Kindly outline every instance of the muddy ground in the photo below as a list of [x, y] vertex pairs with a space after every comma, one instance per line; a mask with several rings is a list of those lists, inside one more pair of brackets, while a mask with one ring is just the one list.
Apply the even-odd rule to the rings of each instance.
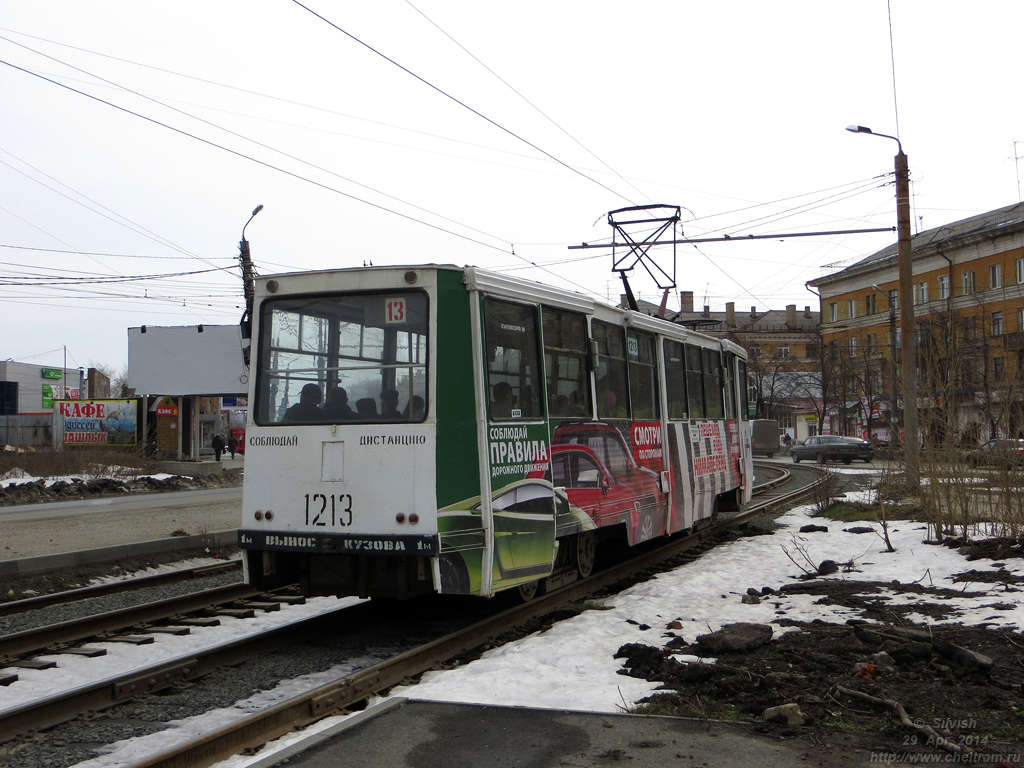
[[231, 469], [217, 473], [192, 477], [175, 475], [160, 479], [146, 476], [135, 479], [98, 478], [87, 480], [60, 481], [47, 485], [47, 480], [41, 479], [28, 482], [18, 482], [0, 488], [0, 506], [5, 506], [66, 501], [101, 497], [188, 490], [207, 488], [236, 487], [242, 485], [242, 469]]
[[[710, 652], [696, 637], [684, 635], [680, 622], [667, 623], [660, 647], [638, 644], [623, 645], [618, 654], [624, 661], [623, 673], [661, 683], [663, 690], [640, 703], [639, 713], [754, 722], [767, 737], [803, 740], [812, 752], [822, 748], [850, 750], [850, 764], [912, 764], [933, 759], [945, 764], [1024, 765], [1024, 633], [976, 626], [920, 626], [905, 622], [902, 615], [911, 611], [941, 620], [946, 617], [945, 596], [967, 597], [971, 593], [912, 584], [900, 585], [818, 579], [791, 584], [760, 599], [784, 601], [787, 592], [820, 595], [819, 601], [857, 609], [863, 617], [840, 624], [776, 620], [771, 640], [746, 650]], [[1024, 578], [1000, 569], [990, 572], [966, 571], [957, 578], [964, 582], [996, 581], [1009, 593], [1024, 589]], [[798, 724], [765, 721], [767, 708], [793, 703], [799, 706]], [[894, 590], [935, 596], [931, 604], [891, 605], [885, 597]], [[1003, 542], [1002, 552], [1020, 557], [1020, 542]], [[715, 657], [716, 664], [679, 660], [683, 657]], [[1008, 607], [992, 598], [993, 615]], [[897, 706], [902, 704], [909, 722], [901, 722]], [[992, 550], [992, 541], [979, 545]]]

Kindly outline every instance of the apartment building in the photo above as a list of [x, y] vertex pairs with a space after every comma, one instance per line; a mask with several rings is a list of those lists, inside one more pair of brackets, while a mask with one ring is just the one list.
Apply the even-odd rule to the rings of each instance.
[[[912, 238], [913, 301], [917, 352], [919, 418], [923, 440], [975, 444], [990, 437], [1017, 436], [1024, 428], [1024, 203], [1019, 203], [921, 232]], [[900, 325], [897, 247], [894, 243], [844, 270], [807, 282], [820, 293], [822, 346], [822, 375], [828, 431], [886, 440], [902, 439], [901, 359], [903, 339]]]

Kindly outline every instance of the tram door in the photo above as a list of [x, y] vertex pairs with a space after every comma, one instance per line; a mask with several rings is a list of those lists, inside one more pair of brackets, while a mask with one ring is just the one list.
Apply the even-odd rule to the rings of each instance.
[[487, 416], [486, 460], [489, 474], [493, 539], [491, 578], [492, 592], [545, 577], [551, 573], [556, 553], [556, 511], [549, 469], [550, 455], [549, 436], [541, 399], [543, 388], [536, 306], [486, 298], [484, 302], [484, 397]]

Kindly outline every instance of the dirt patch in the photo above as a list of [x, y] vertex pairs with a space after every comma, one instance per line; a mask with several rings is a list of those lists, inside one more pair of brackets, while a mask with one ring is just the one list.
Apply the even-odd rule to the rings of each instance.
[[996, 537], [978, 540], [966, 540], [956, 537], [947, 537], [942, 540], [942, 545], [955, 549], [969, 561], [980, 559], [1004, 560], [1009, 559], [1024, 559], [1024, 541], [1015, 538], [1005, 537]]
[[0, 488], [0, 506], [6, 506], [64, 501], [110, 496], [117, 496], [208, 488], [236, 487], [241, 485], [243, 470], [239, 468], [206, 475], [188, 477], [176, 475], [163, 479], [148, 477], [125, 480], [109, 478], [99, 478], [88, 480], [59, 481], [48, 486], [43, 479], [10, 485]]
[[[786, 585], [779, 589], [778, 593], [784, 595], [801, 594], [822, 595], [814, 604], [827, 605], [838, 605], [860, 611], [863, 618], [874, 621], [902, 623], [908, 614], [925, 615], [934, 619], [943, 620], [955, 617], [958, 609], [938, 602], [891, 603], [891, 594], [912, 594], [933, 597], [939, 602], [955, 598], [970, 598], [982, 596], [985, 592], [970, 592], [960, 589], [941, 588], [911, 583], [818, 580]], [[779, 621], [795, 626], [798, 622]]]
[[[925, 627], [853, 621], [846, 623], [776, 621], [776, 640], [743, 652], [721, 653], [714, 664], [680, 660], [680, 653], [699, 658], [701, 650], [692, 638], [666, 627], [664, 647], [628, 644], [616, 655], [626, 660], [621, 673], [661, 683], [664, 690], [640, 702], [639, 713], [759, 722], [759, 728], [775, 737], [804, 739], [811, 744], [833, 743], [841, 733], [867, 736], [870, 751], [897, 754], [900, 761], [914, 761], [913, 753], [955, 754], [955, 761], [999, 764], [991, 755], [1024, 755], [1024, 635], [1018, 632], [959, 626]], [[802, 593], [820, 594], [831, 602], [865, 608], [866, 613], [887, 611], [874, 604], [873, 590], [883, 585], [824, 582], [791, 585]], [[766, 708], [795, 703], [805, 720], [804, 724], [780, 724], [763, 720]], [[914, 723], [931, 728], [933, 733], [901, 724], [893, 707], [871, 702], [859, 694], [900, 703]], [[950, 592], [963, 597], [959, 591], [903, 584], [902, 590], [935, 595], [938, 599]], [[795, 628], [778, 637], [779, 623]], [[922, 613], [920, 604], [910, 608]], [[946, 738], [952, 746], [939, 743]]]

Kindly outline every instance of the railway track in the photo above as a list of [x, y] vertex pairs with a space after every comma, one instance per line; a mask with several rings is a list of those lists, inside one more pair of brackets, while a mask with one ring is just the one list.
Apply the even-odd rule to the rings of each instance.
[[256, 610], [277, 610], [282, 602], [301, 600], [301, 596], [285, 593], [267, 593], [239, 583], [200, 591], [184, 595], [30, 629], [0, 637], [0, 666], [23, 666], [30, 663], [36, 668], [41, 668], [27, 659], [31, 656], [64, 652], [70, 647], [90, 640], [116, 638], [116, 633], [126, 630], [155, 632], [168, 631], [166, 623], [176, 620], [185, 625], [193, 622], [186, 614], [206, 612], [244, 618], [253, 616]]
[[194, 580], [221, 573], [241, 572], [241, 560], [232, 560], [226, 562], [181, 569], [127, 579], [119, 580], [16, 600], [0, 602], [0, 617], [43, 608], [58, 604], [82, 600], [189, 580]]
[[[801, 467], [798, 472], [773, 465], [762, 465], [758, 470], [776, 475], [759, 484], [759, 497], [742, 511], [691, 534], [648, 549], [628, 561], [602, 570], [589, 578], [558, 588], [530, 602], [498, 613], [380, 663], [334, 681], [188, 743], [173, 748], [138, 765], [153, 766], [193, 766], [209, 764], [337, 712], [349, 710], [371, 696], [509, 632], [509, 628], [531, 622], [593, 594], [616, 589], [665, 563], [711, 546], [723, 531], [790, 503], [811, 491], [821, 471]], [[196, 679], [225, 664], [231, 664], [322, 632], [336, 616], [332, 615], [315, 618], [184, 659], [76, 691], [73, 696], [55, 697], [0, 715], [0, 743], [25, 733], [69, 720], [82, 712], [101, 709]], [[800, 483], [794, 490], [780, 487], [786, 483]]]

